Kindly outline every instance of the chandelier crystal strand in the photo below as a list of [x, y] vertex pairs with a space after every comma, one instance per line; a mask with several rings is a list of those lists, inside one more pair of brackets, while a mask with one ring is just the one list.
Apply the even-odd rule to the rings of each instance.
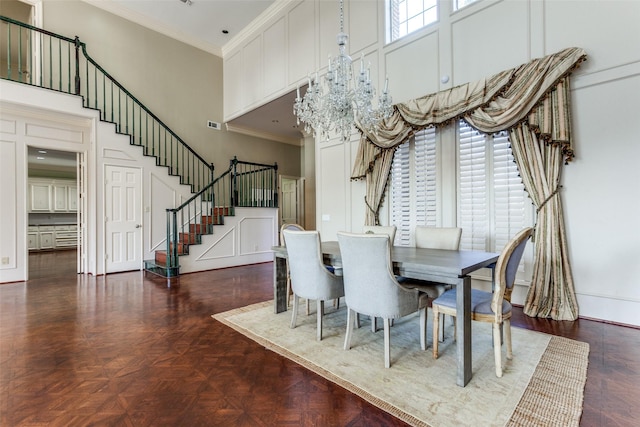
[[388, 92], [388, 79], [385, 80], [385, 87], [378, 101], [378, 107], [374, 109], [372, 102], [375, 95], [375, 89], [371, 81], [369, 65], [365, 70], [364, 61], [364, 53], [361, 58], [359, 75], [354, 81], [352, 59], [346, 52], [348, 36], [344, 31], [343, 1], [340, 1], [340, 31], [337, 36], [337, 43], [339, 47], [339, 55], [334, 58], [329, 57], [328, 68], [324, 78], [324, 86], [320, 81], [316, 72], [315, 78], [309, 77], [307, 92], [301, 98], [299, 86], [293, 108], [298, 124], [303, 121], [305, 132], [328, 139], [331, 132], [335, 132], [341, 136], [343, 141], [347, 141], [351, 134], [354, 123], [358, 124], [362, 130], [372, 133], [377, 133], [382, 120], [391, 116], [393, 110], [392, 99]]

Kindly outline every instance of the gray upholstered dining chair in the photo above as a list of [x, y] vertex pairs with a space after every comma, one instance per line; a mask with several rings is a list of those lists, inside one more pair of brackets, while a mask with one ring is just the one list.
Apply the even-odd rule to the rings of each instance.
[[441, 249], [452, 250], [458, 250], [460, 243], [462, 231], [462, 228], [456, 227], [435, 227], [417, 226], [415, 229], [415, 246], [421, 248]]
[[424, 350], [426, 339], [426, 317], [427, 299], [425, 295], [415, 290], [407, 288], [398, 283], [392, 269], [390, 239], [386, 234], [359, 234], [339, 232], [338, 238], [341, 255], [345, 293], [345, 300], [347, 307], [347, 330], [344, 345], [345, 350], [350, 349], [354, 325], [356, 321], [357, 314], [363, 314], [383, 319], [384, 329], [384, 351], [385, 367], [390, 367], [390, 320], [399, 318], [420, 311], [420, 342]]
[[[472, 288], [471, 299], [471, 308], [472, 320], [493, 323], [493, 340], [496, 376], [502, 377], [501, 348], [501, 330], [504, 323], [504, 336], [506, 345], [507, 359], [512, 359], [512, 349], [510, 320], [512, 313], [512, 306], [510, 302], [510, 297], [515, 281], [517, 270], [527, 242], [533, 232], [533, 228], [525, 228], [518, 233], [510, 240], [502, 251], [496, 263], [495, 272], [496, 278], [493, 293]], [[432, 305], [434, 320], [434, 329], [433, 356], [436, 360], [438, 356], [438, 342], [437, 338], [438, 314], [445, 313], [456, 317], [456, 287], [434, 300]]]
[[[284, 241], [283, 230], [289, 230], [304, 231], [304, 229], [301, 225], [293, 223], [286, 223], [281, 226], [280, 231], [279, 237], [280, 241], [280, 245], [286, 247], [286, 242]], [[290, 272], [289, 268], [288, 259], [285, 259], [286, 265], [286, 283], [287, 287], [286, 290], [287, 306], [289, 306], [290, 300], [290, 296], [292, 295], [291, 286]]]
[[394, 244], [397, 227], [393, 225], [389, 226], [381, 226], [377, 225], [375, 226], [363, 226], [362, 231], [368, 234], [385, 234], [389, 236], [392, 247]]
[[[415, 229], [415, 246], [419, 248], [453, 250], [458, 250], [461, 237], [462, 229], [457, 227], [435, 227], [417, 226]], [[424, 293], [432, 300], [443, 294], [446, 290], [451, 289], [451, 285], [434, 282], [413, 280], [402, 284], [418, 290]], [[440, 324], [440, 340], [444, 341], [444, 315], [442, 315]], [[402, 283], [404, 279], [400, 279]]]
[[300, 296], [309, 300], [317, 300], [317, 340], [322, 340], [322, 319], [324, 312], [324, 301], [338, 299], [344, 295], [344, 287], [342, 277], [336, 275], [329, 271], [323, 263], [320, 236], [318, 231], [305, 231], [283, 230], [283, 234], [287, 249], [291, 279], [291, 284], [293, 295], [293, 310], [290, 328], [295, 328], [298, 310], [298, 301]]
[[[389, 236], [391, 246], [395, 245], [394, 244], [396, 231], [397, 231], [397, 227], [395, 225], [387, 226], [374, 225], [372, 226], [363, 226], [362, 231], [367, 234], [385, 234]], [[372, 332], [377, 332], [377, 321], [375, 317], [371, 317], [371, 326]]]

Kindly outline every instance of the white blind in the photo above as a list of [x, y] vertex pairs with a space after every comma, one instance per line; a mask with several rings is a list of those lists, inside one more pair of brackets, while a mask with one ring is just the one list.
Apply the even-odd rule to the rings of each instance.
[[[458, 127], [459, 154], [458, 225], [462, 228], [461, 249], [478, 250], [500, 252], [514, 235], [532, 222], [527, 210], [531, 211], [531, 203], [526, 192], [513, 157], [507, 132], [502, 132], [491, 135], [480, 134], [464, 122], [460, 121]], [[524, 272], [524, 261], [530, 262], [524, 257], [519, 270]]]
[[531, 206], [512, 154], [510, 143], [506, 131], [493, 135], [493, 142], [492, 146], [493, 152], [494, 228], [494, 234], [493, 250], [500, 251], [514, 235], [526, 226], [526, 217], [525, 206]]
[[415, 162], [416, 190], [415, 194], [416, 204], [416, 225], [429, 226], [435, 227], [437, 218], [436, 203], [436, 196], [437, 192], [436, 185], [436, 135], [435, 128], [429, 128], [415, 134]]
[[460, 249], [487, 251], [486, 243], [489, 236], [488, 211], [489, 207], [487, 190], [489, 184], [487, 180], [487, 170], [488, 166], [486, 148], [487, 144], [486, 137], [473, 129], [464, 122], [459, 121], [459, 162], [458, 171], [459, 177], [458, 202], [458, 227], [462, 228]]
[[396, 149], [392, 166], [391, 177], [391, 208], [392, 224], [397, 227], [395, 245], [408, 246], [412, 244], [412, 235], [416, 225], [424, 225], [435, 226], [437, 218], [436, 145], [436, 132], [434, 127], [418, 132], [413, 139], [402, 144]]
[[407, 141], [396, 148], [392, 165], [391, 174], [391, 207], [392, 224], [397, 226], [395, 244], [407, 246], [410, 240], [411, 214], [411, 182], [410, 141]]

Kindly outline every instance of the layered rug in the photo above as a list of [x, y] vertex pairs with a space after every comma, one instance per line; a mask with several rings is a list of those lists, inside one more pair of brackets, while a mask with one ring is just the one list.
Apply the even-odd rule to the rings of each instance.
[[431, 335], [432, 320], [429, 316], [428, 347], [426, 352], [420, 350], [419, 333], [419, 316], [415, 314], [396, 321], [391, 329], [391, 368], [384, 369], [383, 332], [372, 333], [368, 318], [362, 319], [360, 329], [355, 328], [350, 351], [342, 350], [346, 328], [346, 309], [329, 307], [325, 311], [322, 342], [316, 341], [316, 317], [314, 311], [308, 317], [302, 309], [295, 329], [290, 328], [291, 311], [274, 314], [273, 301], [268, 301], [211, 316], [271, 350], [288, 358], [339, 385], [404, 421], [414, 426], [578, 426], [581, 415], [589, 349], [586, 343], [512, 327], [513, 359], [508, 361], [503, 348], [503, 378], [495, 377], [491, 325], [478, 322], [472, 324], [473, 377], [465, 388], [456, 385], [456, 350], [451, 322], [447, 319], [445, 341], [439, 344], [439, 359], [432, 358]]

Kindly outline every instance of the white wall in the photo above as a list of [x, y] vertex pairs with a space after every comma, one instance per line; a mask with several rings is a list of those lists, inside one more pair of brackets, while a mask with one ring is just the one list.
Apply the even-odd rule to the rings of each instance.
[[[640, 51], [639, 2], [622, 0], [596, 1], [529, 0], [482, 0], [454, 13], [449, 0], [440, 2], [440, 22], [391, 44], [384, 45], [384, 1], [346, 0], [345, 9], [346, 30], [350, 35], [351, 56], [358, 59], [362, 52], [371, 62], [378, 88], [387, 74], [394, 102], [400, 102], [481, 78], [572, 46], [584, 48], [589, 58], [573, 75], [572, 84], [575, 159], [563, 172], [563, 196], [570, 255], [581, 316], [640, 326], [640, 235], [638, 186], [640, 182], [640, 144], [634, 124], [640, 114]], [[334, 36], [338, 32], [337, 3], [317, 0], [290, 3], [261, 26], [225, 54], [225, 119], [241, 114], [273, 98], [264, 88], [281, 87], [281, 93], [290, 91], [306, 79], [306, 74], [326, 65], [327, 54], [337, 54]], [[359, 230], [364, 220], [364, 183], [349, 180], [357, 143], [355, 138], [349, 143], [316, 141], [316, 177], [317, 227], [325, 240], [333, 240], [338, 230]], [[226, 73], [230, 68], [261, 66], [272, 55], [287, 62], [285, 85], [280, 74], [277, 83], [266, 70], [259, 86], [238, 92], [231, 89], [249, 83], [240, 72], [234, 77]], [[248, 42], [262, 38], [273, 25], [281, 26], [287, 41], [285, 46], [271, 44], [263, 46], [263, 55], [242, 57], [244, 62], [234, 62], [237, 55], [250, 49]], [[455, 212], [449, 199], [442, 222], [455, 222]], [[521, 287], [514, 292], [514, 302], [521, 303], [527, 288]], [[445, 132], [445, 142], [454, 143], [453, 133]], [[443, 76], [450, 77], [447, 83], [440, 82]]]
[[[27, 276], [27, 146], [32, 145], [44, 148], [84, 153], [86, 159], [87, 183], [85, 223], [80, 225], [86, 228], [86, 265], [84, 271], [91, 274], [104, 274], [106, 270], [105, 251], [105, 217], [104, 172], [107, 165], [126, 166], [140, 168], [142, 173], [143, 247], [143, 259], [153, 259], [155, 249], [164, 249], [166, 240], [166, 209], [176, 207], [191, 196], [189, 186], [180, 184], [178, 177], [168, 175], [167, 168], [156, 166], [155, 158], [143, 156], [141, 148], [129, 145], [129, 137], [115, 133], [114, 125], [100, 121], [96, 111], [82, 108], [82, 98], [0, 79], [0, 172], [3, 203], [0, 203], [0, 259], [5, 259], [6, 263], [0, 263], [0, 283], [25, 280]], [[236, 209], [236, 217], [227, 217], [224, 225], [214, 227], [214, 234], [203, 237], [202, 245], [191, 246], [190, 256], [181, 258], [181, 272], [189, 272], [269, 261], [273, 258], [270, 248], [277, 243], [277, 209]], [[30, 132], [31, 127], [39, 131]]]

